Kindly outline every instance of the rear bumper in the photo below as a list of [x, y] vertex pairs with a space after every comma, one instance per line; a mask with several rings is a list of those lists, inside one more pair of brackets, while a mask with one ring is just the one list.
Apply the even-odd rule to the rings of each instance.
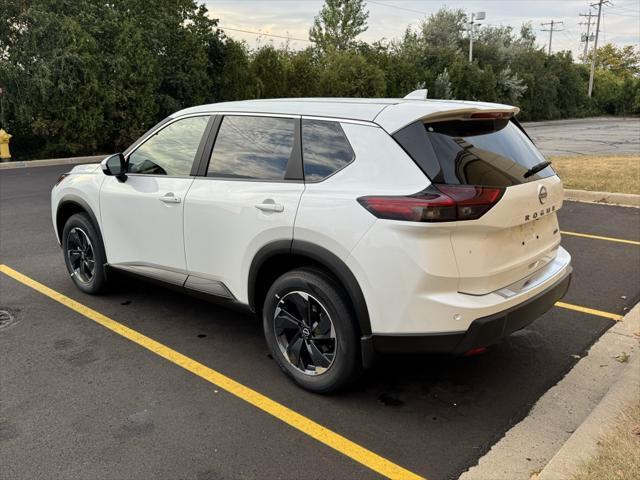
[[494, 314], [474, 320], [466, 331], [440, 334], [414, 335], [374, 335], [372, 341], [374, 350], [379, 352], [408, 353], [426, 352], [463, 354], [475, 348], [484, 347], [494, 344], [512, 333], [525, 327], [547, 311], [560, 299], [565, 295], [570, 285], [572, 274], [572, 268], [568, 266], [563, 276], [537, 295], [521, 303], [510, 308]]

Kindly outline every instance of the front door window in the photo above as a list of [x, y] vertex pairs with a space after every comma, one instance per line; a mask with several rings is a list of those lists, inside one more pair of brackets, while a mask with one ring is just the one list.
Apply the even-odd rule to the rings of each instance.
[[173, 122], [150, 137], [129, 156], [128, 173], [143, 174], [177, 176], [190, 176], [193, 163], [201, 140], [209, 119], [207, 115], [187, 118]]

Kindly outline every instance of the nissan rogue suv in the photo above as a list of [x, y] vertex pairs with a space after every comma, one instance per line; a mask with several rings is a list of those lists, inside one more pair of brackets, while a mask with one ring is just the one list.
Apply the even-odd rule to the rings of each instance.
[[400, 99], [309, 99], [239, 101], [199, 106], [182, 110], [163, 120], [122, 153], [108, 157], [99, 165], [82, 165], [61, 176], [52, 191], [52, 220], [70, 276], [81, 291], [92, 294], [103, 291], [117, 269], [246, 307], [261, 317], [268, 346], [279, 367], [302, 387], [317, 392], [331, 392], [346, 384], [373, 362], [376, 352], [445, 352], [457, 354], [474, 353], [533, 322], [567, 292], [571, 276], [570, 255], [562, 248], [557, 216], [563, 200], [563, 185], [516, 119], [517, 107], [479, 102]]

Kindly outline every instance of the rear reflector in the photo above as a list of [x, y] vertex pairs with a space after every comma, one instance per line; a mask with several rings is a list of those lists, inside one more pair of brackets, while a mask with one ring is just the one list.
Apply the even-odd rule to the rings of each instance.
[[422, 222], [440, 222], [470, 220], [478, 219], [493, 207], [500, 199], [504, 192], [504, 188], [483, 187], [464, 185], [430, 185], [427, 189], [415, 194], [407, 196], [367, 196], [358, 198], [358, 202], [376, 217], [383, 219]]
[[482, 354], [486, 352], [488, 348], [484, 347], [478, 347], [467, 351], [462, 355], [467, 357], [469, 356], [473, 356]]

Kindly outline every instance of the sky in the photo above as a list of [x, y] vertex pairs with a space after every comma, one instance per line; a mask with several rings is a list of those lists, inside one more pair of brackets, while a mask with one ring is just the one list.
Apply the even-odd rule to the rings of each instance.
[[[580, 13], [588, 14], [590, 1], [584, 0], [396, 0], [368, 0], [367, 5], [369, 11], [368, 30], [359, 36], [360, 40], [371, 42], [382, 39], [400, 38], [408, 25], [417, 26], [420, 21], [441, 8], [461, 9], [470, 12], [486, 11], [486, 19], [480, 23], [495, 26], [511, 26], [518, 30], [523, 23], [531, 21], [536, 32], [538, 45], [548, 48], [549, 32], [541, 31], [550, 27], [540, 25], [552, 21], [565, 23], [554, 27], [552, 51], [572, 50], [575, 59], [585, 46], [580, 43], [581, 33], [586, 32], [586, 26], [578, 23], [587, 21], [587, 17], [579, 17]], [[252, 49], [270, 42], [277, 46], [288, 41], [278, 36], [288, 38], [291, 49], [300, 49], [308, 46], [308, 32], [314, 17], [322, 7], [324, 0], [205, 0], [212, 17], [219, 19], [219, 25], [232, 39], [245, 40]], [[620, 45], [632, 44], [640, 47], [640, 0], [611, 0], [611, 5], [602, 7], [604, 14], [601, 23], [599, 45], [610, 42]], [[248, 32], [259, 32], [276, 36], [271, 37]], [[591, 30], [595, 33], [595, 15]], [[597, 15], [597, 7], [590, 10]]]

